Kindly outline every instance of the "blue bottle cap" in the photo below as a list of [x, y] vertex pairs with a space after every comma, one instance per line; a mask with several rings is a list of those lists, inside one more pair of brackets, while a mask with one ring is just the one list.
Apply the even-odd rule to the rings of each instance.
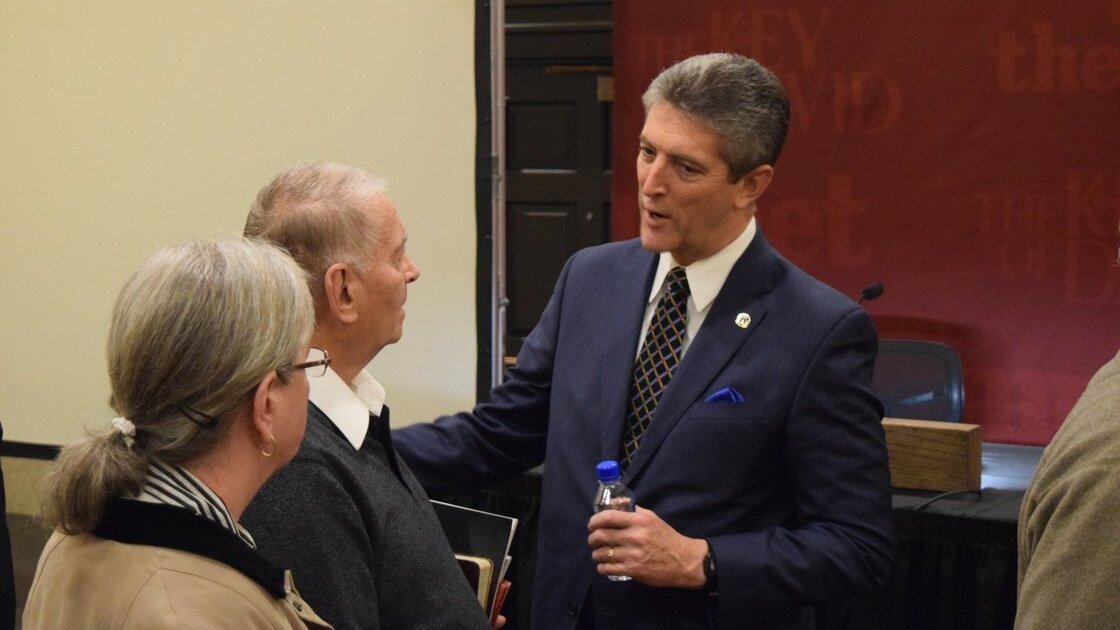
[[610, 482], [619, 480], [621, 476], [618, 462], [614, 460], [606, 460], [599, 463], [596, 467], [596, 471], [597, 477], [600, 482]]

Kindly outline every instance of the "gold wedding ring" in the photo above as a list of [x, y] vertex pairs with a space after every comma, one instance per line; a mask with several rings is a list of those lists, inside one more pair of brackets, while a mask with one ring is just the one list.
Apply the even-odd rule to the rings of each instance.
[[614, 548], [613, 546], [608, 548], [607, 558], [609, 562], [613, 562], [614, 558]]

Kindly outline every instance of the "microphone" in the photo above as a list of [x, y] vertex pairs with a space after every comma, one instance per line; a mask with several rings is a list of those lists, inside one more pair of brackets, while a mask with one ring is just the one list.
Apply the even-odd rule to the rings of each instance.
[[881, 296], [884, 290], [883, 284], [879, 282], [875, 282], [866, 286], [861, 292], [860, 296], [857, 301], [857, 305], [865, 301], [872, 301]]

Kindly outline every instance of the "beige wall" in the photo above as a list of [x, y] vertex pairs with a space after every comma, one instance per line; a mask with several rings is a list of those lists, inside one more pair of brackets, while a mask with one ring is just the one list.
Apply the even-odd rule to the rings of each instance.
[[290, 162], [329, 158], [361, 165], [385, 177], [409, 231], [409, 250], [424, 274], [410, 293], [405, 339], [375, 360], [373, 372], [387, 387], [396, 423], [420, 420], [473, 402], [475, 348], [473, 159], [474, 141], [473, 2], [437, 0], [303, 1], [154, 0], [89, 3], [42, 0], [0, 0], [0, 340], [0, 418], [8, 440], [58, 444], [79, 436], [84, 426], [105, 427], [109, 417], [103, 348], [112, 300], [133, 269], [153, 250], [189, 236], [239, 233], [250, 198], [271, 175]]

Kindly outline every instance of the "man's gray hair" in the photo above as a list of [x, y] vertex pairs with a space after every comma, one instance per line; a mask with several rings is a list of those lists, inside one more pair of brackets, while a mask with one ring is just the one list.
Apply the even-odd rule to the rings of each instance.
[[367, 270], [371, 257], [370, 242], [377, 239], [382, 230], [376, 214], [372, 216], [367, 210], [385, 191], [385, 181], [360, 168], [334, 162], [309, 162], [292, 166], [280, 173], [261, 189], [250, 209], [244, 232], [245, 236], [265, 239], [285, 248], [308, 273], [312, 296], [320, 305], [323, 298], [323, 278], [327, 268], [336, 263], [344, 263], [361, 271]]
[[707, 126], [722, 139], [720, 152], [729, 167], [731, 181], [736, 181], [759, 165], [776, 163], [787, 134], [790, 116], [790, 106], [785, 90], [775, 75], [756, 61], [738, 54], [724, 53], [710, 53], [685, 59], [662, 71], [652, 82], [643, 96], [643, 103], [647, 114], [654, 105], [665, 102], [679, 109], [691, 118]]

